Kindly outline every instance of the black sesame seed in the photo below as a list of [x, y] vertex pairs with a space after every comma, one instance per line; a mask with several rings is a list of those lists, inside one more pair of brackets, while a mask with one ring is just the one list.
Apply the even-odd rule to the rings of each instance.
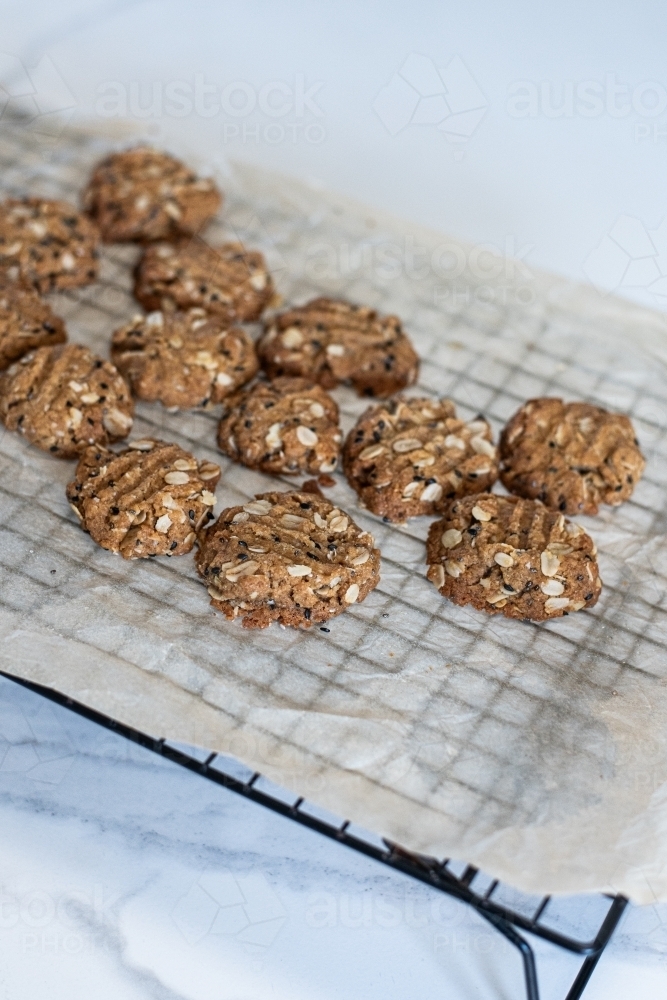
[[330, 629], [325, 627], [320, 627], [320, 631], [321, 631], [325, 633], [330, 633]]
[[304, 612], [304, 617], [308, 620], [312, 619], [311, 618], [311, 609], [305, 607]]
[[118, 507], [113, 505], [110, 509], [110, 511], [113, 515], [117, 515], [120, 512]]
[[177, 541], [173, 541], [170, 546], [170, 550], [172, 550], [172, 551], [177, 547], [178, 543]]

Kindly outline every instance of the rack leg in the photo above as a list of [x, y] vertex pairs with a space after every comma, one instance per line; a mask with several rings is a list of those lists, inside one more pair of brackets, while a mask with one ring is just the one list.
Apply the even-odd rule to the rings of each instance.
[[534, 953], [529, 943], [520, 935], [516, 931], [510, 923], [492, 913], [479, 908], [478, 912], [512, 943], [520, 951], [523, 962], [527, 1000], [539, 1000], [539, 992]]
[[567, 995], [566, 1000], [580, 1000], [586, 986], [602, 954], [602, 950], [596, 954], [587, 957], [584, 961]]

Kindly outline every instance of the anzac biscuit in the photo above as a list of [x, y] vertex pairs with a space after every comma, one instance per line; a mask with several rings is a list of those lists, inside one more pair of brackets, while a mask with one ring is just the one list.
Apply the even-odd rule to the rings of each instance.
[[602, 586], [595, 557], [596, 548], [590, 536], [577, 524], [566, 520], [563, 515], [548, 509], [538, 501], [484, 493], [453, 501], [444, 517], [431, 525], [427, 543], [428, 578], [444, 596], [459, 605], [469, 605], [492, 614], [503, 613], [506, 617], [542, 621], [591, 606], [597, 602]]
[[141, 147], [110, 155], [96, 167], [84, 195], [84, 207], [98, 224], [105, 242], [149, 241], [172, 239], [199, 231], [218, 210], [223, 199], [212, 179], [202, 179], [177, 159], [153, 149]]
[[500, 441], [501, 479], [507, 490], [518, 495], [538, 499], [550, 508], [570, 514], [597, 514], [599, 504], [618, 505], [629, 498], [642, 474], [645, 463], [629, 418], [586, 403], [565, 403], [556, 397], [529, 400], [512, 418], [503, 430]]
[[81, 345], [66, 344], [53, 347], [43, 347], [26, 355], [8, 369], [0, 378], [0, 417], [8, 429], [19, 431], [29, 442], [62, 458], [74, 458], [90, 444], [107, 444], [127, 436], [132, 426], [133, 404], [127, 384], [112, 363], [95, 356], [89, 349]]
[[180, 555], [192, 550], [198, 527], [213, 517], [212, 508], [216, 501], [213, 491], [220, 477], [220, 467], [211, 462], [200, 462], [177, 445], [151, 439], [132, 441], [126, 449], [118, 453], [104, 447], [90, 446], [82, 453], [73, 481], [67, 485], [67, 496], [83, 527], [99, 545], [128, 559], [162, 555]]
[[11, 363], [30, 351], [42, 346], [48, 346], [64, 343], [67, 339], [64, 321], [53, 313], [48, 303], [41, 299], [33, 288], [20, 280], [14, 281], [0, 278], [0, 370], [5, 370]]
[[112, 360], [129, 381], [136, 396], [143, 400], [161, 402], [164, 406], [184, 409], [218, 403], [250, 379], [259, 368], [253, 342], [241, 328], [230, 328], [218, 317], [207, 315], [203, 309], [192, 309], [185, 313], [163, 313], [158, 311], [135, 319], [114, 333], [111, 351]]
[[259, 495], [249, 503], [224, 510], [216, 522], [198, 535], [197, 569], [208, 587], [212, 605], [230, 619], [240, 617], [246, 628], [264, 628], [274, 621], [301, 628], [328, 621], [352, 605], [363, 601], [379, 582], [380, 555], [370, 534], [361, 530], [346, 514], [321, 497], [309, 492], [272, 492]]
[[245, 250], [241, 243], [229, 243], [213, 248], [197, 238], [177, 244], [160, 243], [146, 248], [137, 267], [134, 295], [148, 311], [159, 309], [168, 310], [201, 307], [230, 321], [253, 321], [258, 319], [274, 295], [274, 286], [261, 252]]
[[281, 473], [292, 474], [305, 473], [316, 475], [333, 471], [337, 463], [342, 435], [338, 426], [338, 406], [320, 386], [303, 378], [281, 377], [271, 382], [260, 382], [225, 399], [225, 412], [218, 428], [218, 443], [221, 450], [249, 467], [276, 474]]
[[21, 200], [11, 199], [0, 203], [0, 271], [12, 279], [20, 277], [42, 293], [85, 285], [95, 280], [98, 272], [98, 250], [99, 234], [94, 224], [73, 206], [65, 202], [35, 198], [28, 198]]
[[318, 298], [301, 307], [291, 309], [276, 316], [266, 325], [265, 332], [258, 346], [260, 362], [270, 376], [291, 375], [311, 378], [328, 390], [343, 382], [350, 382], [360, 395], [387, 397], [413, 383], [417, 379], [419, 360], [397, 316], [379, 316], [373, 309], [325, 298]]
[[343, 452], [343, 467], [349, 483], [369, 510], [388, 521], [401, 523], [410, 517], [443, 513], [453, 498], [486, 490], [495, 482], [498, 472], [496, 447], [492, 444], [489, 424], [480, 416], [468, 422], [457, 418], [454, 404], [448, 399], [401, 398], [368, 408], [347, 436]]

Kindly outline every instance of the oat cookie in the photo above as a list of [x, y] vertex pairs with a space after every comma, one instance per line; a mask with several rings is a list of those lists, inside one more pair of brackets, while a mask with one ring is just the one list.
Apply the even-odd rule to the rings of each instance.
[[222, 202], [221, 195], [212, 179], [200, 178], [183, 163], [167, 154], [150, 148], [139, 147], [109, 156], [96, 167], [84, 195], [85, 208], [98, 225], [106, 242], [151, 241], [176, 238], [199, 231], [218, 210]]
[[181, 555], [192, 550], [198, 527], [213, 517], [212, 509], [216, 501], [213, 491], [220, 477], [220, 467], [210, 462], [200, 462], [177, 445], [153, 439], [131, 441], [128, 447], [119, 453], [98, 445], [86, 448], [79, 461], [74, 480], [67, 485], [67, 497], [83, 527], [99, 545], [128, 559], [162, 555]]
[[419, 362], [413, 347], [403, 330], [400, 320], [394, 316], [381, 316], [372, 309], [326, 298], [317, 298], [303, 306], [279, 314], [266, 324], [265, 332], [258, 346], [260, 362], [270, 377], [293, 375], [311, 378], [328, 390], [343, 382], [350, 382], [360, 395], [387, 397], [413, 383], [417, 378]]
[[286, 625], [304, 628], [327, 621], [355, 603], [362, 602], [379, 581], [380, 555], [370, 534], [361, 530], [346, 514], [321, 497], [309, 492], [270, 492], [259, 495], [249, 503], [224, 510], [216, 522], [198, 535], [197, 569], [208, 587], [212, 605], [230, 619], [240, 617], [246, 628], [264, 628], [274, 620]]
[[644, 469], [645, 463], [629, 418], [586, 403], [565, 403], [556, 397], [529, 400], [511, 419], [503, 430], [500, 441], [501, 479], [506, 488], [512, 493], [541, 500], [546, 506], [570, 514], [598, 514], [598, 504], [618, 505], [629, 498]]
[[590, 536], [577, 524], [566, 520], [562, 514], [548, 510], [540, 501], [482, 493], [453, 501], [444, 517], [431, 525], [427, 543], [428, 578], [444, 596], [459, 605], [471, 604], [476, 609], [513, 618], [542, 621], [595, 605], [602, 587], [595, 557], [596, 548]]
[[20, 280], [13, 281], [0, 277], [0, 371], [6, 369], [11, 363], [30, 351], [42, 346], [50, 346], [65, 342], [67, 338], [63, 320], [53, 313], [48, 303], [41, 299], [32, 287]]
[[129, 324], [116, 331], [113, 336], [111, 352], [112, 360], [129, 381], [136, 397], [149, 401], [160, 401], [164, 406], [184, 409], [218, 403], [250, 379], [259, 368], [253, 342], [241, 328], [229, 328], [220, 317], [210, 316], [201, 309], [192, 309], [185, 313], [165, 313], [157, 311], [145, 316], [138, 316]]
[[42, 293], [85, 285], [95, 280], [98, 272], [98, 252], [99, 234], [96, 226], [73, 206], [65, 202], [38, 198], [28, 198], [21, 200], [10, 199], [0, 203], [0, 271], [12, 279], [20, 276]]
[[230, 321], [253, 321], [258, 319], [274, 295], [274, 286], [261, 252], [246, 251], [241, 243], [229, 243], [213, 248], [197, 237], [176, 244], [160, 243], [146, 247], [137, 268], [134, 293], [136, 298], [147, 310], [203, 308]]
[[250, 467], [270, 473], [309, 474], [329, 473], [336, 468], [342, 437], [338, 424], [338, 406], [318, 384], [302, 378], [281, 377], [269, 382], [260, 382], [229, 397], [225, 402], [226, 410], [218, 428], [218, 442], [220, 449], [234, 459]]
[[53, 347], [43, 347], [26, 355], [12, 365], [0, 378], [0, 417], [7, 428], [21, 433], [31, 443], [62, 458], [74, 458], [90, 444], [107, 444], [127, 436], [132, 426], [133, 404], [127, 384], [112, 363], [95, 356], [88, 348], [81, 345], [66, 344]]
[[372, 406], [361, 416], [347, 437], [343, 452], [343, 467], [349, 483], [369, 510], [389, 521], [401, 523], [410, 517], [443, 513], [453, 498], [486, 490], [495, 482], [498, 472], [496, 447], [492, 444], [489, 424], [480, 416], [468, 422], [457, 418], [454, 404], [448, 399], [398, 398], [387, 403]]

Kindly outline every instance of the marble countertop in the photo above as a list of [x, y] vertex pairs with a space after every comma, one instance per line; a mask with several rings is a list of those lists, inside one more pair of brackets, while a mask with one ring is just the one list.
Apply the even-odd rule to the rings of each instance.
[[[519, 961], [512, 948], [464, 905], [296, 824], [134, 744], [5, 679], [0, 679], [0, 999], [17, 1000], [41, 996], [47, 982], [51, 1000], [90, 995], [99, 1000], [286, 1000], [348, 997], [391, 1000], [412, 996], [508, 1000], [522, 995]], [[629, 907], [586, 992], [586, 1000], [662, 999], [667, 987], [667, 904], [644, 907]], [[537, 947], [543, 999], [562, 1000], [578, 966], [574, 959], [539, 941]], [[594, 926], [600, 901], [594, 896], [568, 902], [572, 931]]]

